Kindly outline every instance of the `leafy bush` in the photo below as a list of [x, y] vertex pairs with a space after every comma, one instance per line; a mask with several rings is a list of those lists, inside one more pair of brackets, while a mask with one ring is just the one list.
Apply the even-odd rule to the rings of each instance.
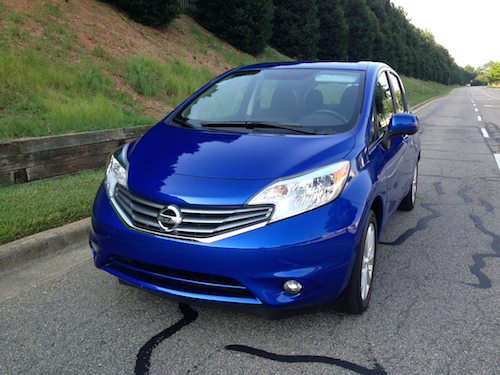
[[495, 63], [488, 72], [487, 77], [488, 81], [491, 83], [492, 83], [500, 81], [500, 62]]
[[318, 9], [315, 0], [304, 0], [300, 1], [292, 0], [274, 0], [275, 8], [275, 17], [271, 42], [272, 46], [285, 55], [301, 60], [315, 60], [318, 50], [318, 41], [320, 37], [319, 30]]
[[320, 22], [320, 26], [319, 30], [320, 34], [320, 38], [318, 43], [319, 51], [317, 57], [321, 60], [345, 60], [347, 54], [348, 44], [349, 28], [344, 15], [340, 0], [317, 0], [318, 12], [318, 17]]
[[101, 0], [114, 5], [126, 12], [131, 19], [146, 26], [163, 27], [168, 25], [183, 12], [178, 0], [109, 0]]
[[197, 2], [197, 21], [205, 28], [242, 51], [251, 54], [255, 56], [263, 52], [272, 34], [272, 22], [274, 15], [273, 0], [235, 0], [231, 1], [223, 0], [204, 0]]

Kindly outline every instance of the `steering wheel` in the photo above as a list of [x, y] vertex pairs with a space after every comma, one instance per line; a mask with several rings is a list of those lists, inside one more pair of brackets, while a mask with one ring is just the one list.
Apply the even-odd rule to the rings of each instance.
[[348, 123], [349, 121], [341, 114], [335, 111], [327, 109], [320, 109], [313, 112], [312, 115], [319, 114], [327, 114], [336, 117], [342, 121], [344, 123]]

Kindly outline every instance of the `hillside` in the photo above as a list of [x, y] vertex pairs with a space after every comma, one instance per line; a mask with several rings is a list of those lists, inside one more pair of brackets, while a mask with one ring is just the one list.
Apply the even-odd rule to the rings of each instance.
[[[151, 123], [162, 118], [191, 93], [212, 78], [235, 66], [260, 61], [286, 60], [287, 58], [268, 48], [263, 56], [256, 58], [240, 52], [228, 44], [219, 40], [198, 25], [185, 14], [165, 29], [157, 29], [143, 26], [132, 21], [113, 7], [93, 0], [48, 0], [37, 2], [26, 0], [0, 0], [0, 126], [0, 141], [20, 137], [45, 135]], [[79, 113], [85, 112], [84, 119], [79, 119]]]

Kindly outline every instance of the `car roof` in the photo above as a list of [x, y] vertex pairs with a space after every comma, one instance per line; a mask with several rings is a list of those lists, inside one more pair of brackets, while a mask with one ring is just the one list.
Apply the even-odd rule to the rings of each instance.
[[379, 62], [365, 61], [308, 61], [304, 62], [288, 62], [266, 63], [253, 64], [239, 67], [234, 70], [268, 69], [288, 69], [292, 68], [299, 69], [333, 69], [350, 70], [367, 71], [369, 66], [387, 67], [387, 65]]

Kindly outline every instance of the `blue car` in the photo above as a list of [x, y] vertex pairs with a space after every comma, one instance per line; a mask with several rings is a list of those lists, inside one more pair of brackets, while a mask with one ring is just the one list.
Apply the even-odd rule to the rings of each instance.
[[139, 139], [120, 147], [109, 158], [105, 178], [95, 198], [90, 240], [96, 266], [118, 277], [120, 281], [190, 304], [230, 307], [272, 319], [317, 310], [323, 305], [336, 305], [353, 314], [360, 314], [367, 308], [372, 290], [377, 243], [381, 232], [397, 209], [411, 210], [415, 205], [420, 147], [418, 118], [411, 113], [406, 91], [398, 74], [385, 64], [372, 62], [292, 62], [258, 64], [240, 67], [223, 74], [202, 88]]

